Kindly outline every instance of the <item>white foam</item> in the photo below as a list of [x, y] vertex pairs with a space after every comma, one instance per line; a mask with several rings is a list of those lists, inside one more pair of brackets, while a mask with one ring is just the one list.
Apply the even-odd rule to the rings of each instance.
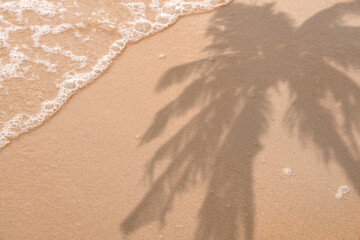
[[[126, 21], [119, 21], [116, 16], [111, 16], [106, 9], [100, 9], [88, 15], [82, 13], [78, 7], [77, 12], [73, 12], [71, 16], [78, 18], [78, 22], [66, 22], [56, 25], [52, 24], [52, 17], [56, 15], [65, 20], [69, 10], [64, 8], [60, 1], [56, 4], [43, 0], [20, 0], [14, 1], [0, 2], [0, 21], [8, 27], [0, 29], [0, 48], [9, 48], [9, 63], [0, 63], [0, 82], [15, 77], [24, 77], [24, 74], [28, 73], [28, 80], [41, 78], [32, 73], [32, 67], [29, 63], [25, 66], [25, 59], [34, 64], [43, 65], [49, 73], [54, 74], [59, 72], [57, 63], [52, 63], [49, 56], [54, 55], [61, 55], [66, 57], [71, 61], [78, 63], [77, 67], [73, 67], [61, 73], [62, 79], [56, 79], [58, 91], [56, 98], [42, 102], [39, 112], [33, 115], [18, 113], [12, 119], [5, 123], [0, 131], [0, 148], [4, 147], [11, 139], [40, 125], [48, 118], [58, 111], [63, 104], [77, 91], [99, 76], [109, 67], [116, 56], [121, 53], [128, 43], [135, 42], [164, 29], [176, 21], [179, 17], [196, 12], [204, 12], [229, 3], [231, 0], [216, 1], [212, 0], [194, 1], [172, 0], [161, 3], [157, 0], [153, 0], [147, 5], [141, 2], [116, 2], [131, 13], [131, 17]], [[41, 38], [46, 35], [57, 36], [70, 30], [74, 31], [74, 39], [78, 38], [81, 43], [88, 44], [92, 40], [92, 36], [96, 36], [98, 31], [108, 31], [113, 35], [114, 30], [119, 36], [108, 48], [107, 53], [97, 59], [94, 65], [90, 67], [88, 71], [82, 71], [87, 65], [89, 54], [77, 55], [72, 50], [60, 45], [50, 46], [41, 43]], [[21, 29], [27, 29], [31, 31], [32, 46], [24, 48], [43, 52], [42, 57], [31, 58], [23, 53], [18, 46], [12, 46], [8, 43], [9, 35]], [[28, 19], [23, 19], [23, 10], [32, 11], [47, 20], [45, 25], [28, 25]], [[18, 24], [14, 25], [5, 19], [1, 14], [3, 12], [8, 12], [16, 17]], [[98, 22], [87, 35], [83, 32], [76, 32], [91, 27], [87, 22]], [[43, 94], [40, 90], [38, 93], [33, 94], [43, 100]], [[148, 9], [156, 15], [151, 18], [147, 16]], [[79, 7], [79, 1], [74, 1], [73, 5]]]
[[50, 16], [54, 15], [58, 13], [61, 13], [66, 11], [66, 9], [62, 7], [63, 6], [59, 3], [56, 5], [45, 0], [21, 0], [17, 1], [0, 2], [0, 9], [4, 11], [8, 11], [13, 13], [13, 14], [17, 16], [19, 22], [20, 21], [22, 20], [22, 12], [25, 10], [31, 10], [35, 12], [39, 15], [50, 15]]
[[26, 69], [27, 68], [21, 68], [20, 66], [23, 61], [29, 59], [21, 52], [20, 52], [18, 47], [17, 47], [10, 49], [9, 53], [10, 61], [10, 62], [6, 64], [2, 64], [2, 59], [0, 59], [0, 82], [4, 80], [4, 79], [19, 78], [23, 78], [23, 74]]
[[51, 64], [49, 61], [40, 59], [35, 59], [33, 62], [37, 64], [40, 64], [45, 66], [47, 71], [50, 72], [56, 72], [56, 69], [57, 65], [55, 64]]

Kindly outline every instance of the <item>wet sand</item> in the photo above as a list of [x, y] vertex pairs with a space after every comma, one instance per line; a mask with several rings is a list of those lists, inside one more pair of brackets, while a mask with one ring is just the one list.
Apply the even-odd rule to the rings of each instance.
[[[360, 74], [356, 69], [360, 58], [353, 42], [360, 40], [356, 29], [349, 28], [357, 19], [354, 15], [360, 7], [356, 2], [327, 1], [280, 2], [276, 5], [248, 5], [240, 0], [218, 11], [184, 18], [167, 30], [128, 47], [105, 74], [73, 97], [59, 112], [42, 126], [14, 140], [0, 152], [0, 239], [170, 239], [175, 240], [194, 239], [198, 240], [213, 239], [360, 239], [360, 162], [357, 150], [360, 140], [356, 125], [359, 121]], [[338, 187], [348, 185], [350, 189], [340, 201], [335, 198]], [[343, 14], [347, 20], [337, 29], [332, 26]], [[292, 174], [286, 177], [282, 168], [292, 168]]]

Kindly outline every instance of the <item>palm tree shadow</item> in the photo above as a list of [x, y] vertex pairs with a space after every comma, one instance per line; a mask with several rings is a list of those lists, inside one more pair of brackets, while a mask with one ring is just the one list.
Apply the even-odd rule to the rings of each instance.
[[[211, 239], [223, 240], [240, 239], [240, 235], [247, 239], [253, 239], [254, 225], [254, 209], [252, 168], [255, 157], [262, 147], [261, 138], [267, 131], [272, 108], [269, 94], [269, 90], [278, 88], [280, 83], [285, 83], [290, 90], [292, 103], [284, 119], [284, 126], [297, 131], [301, 141], [315, 143], [323, 153], [325, 162], [332, 158], [343, 167], [356, 190], [360, 195], [360, 163], [354, 134], [360, 130], [360, 88], [353, 80], [333, 65], [346, 69], [351, 68], [356, 69], [360, 67], [360, 28], [341, 24], [341, 18], [347, 14], [360, 14], [360, 0], [335, 5], [316, 14], [298, 27], [294, 27], [291, 21], [285, 14], [274, 12], [274, 3], [258, 6], [239, 4], [232, 4], [217, 11], [209, 25], [208, 34], [212, 39], [212, 44], [204, 50], [213, 54], [213, 59], [203, 59], [170, 69], [159, 81], [156, 90], [162, 91], [173, 85], [189, 82], [180, 95], [157, 113], [152, 124], [142, 139], [141, 144], [146, 144], [162, 134], [169, 122], [202, 104], [201, 110], [173, 136], [159, 148], [151, 159], [146, 170], [146, 175], [151, 179], [154, 170], [159, 162], [168, 159], [170, 163], [164, 172], [153, 182], [147, 195], [121, 224], [121, 232], [128, 234], [153, 221], [159, 221], [164, 224], [167, 213], [170, 211], [176, 195], [190, 188], [200, 175], [208, 184], [208, 191], [199, 213], [199, 221], [194, 239], [202, 240]], [[340, 124], [336, 119], [332, 110], [323, 104], [323, 100], [330, 94], [339, 106], [343, 119]]]

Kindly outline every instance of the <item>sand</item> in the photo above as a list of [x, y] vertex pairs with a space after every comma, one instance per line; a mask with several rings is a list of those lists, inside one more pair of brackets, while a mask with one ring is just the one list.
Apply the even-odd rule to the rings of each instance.
[[[15, 139], [0, 152], [0, 239], [169, 239], [173, 240], [238, 239], [360, 239], [360, 164], [357, 150], [360, 143], [359, 132], [354, 128], [359, 121], [359, 102], [360, 73], [356, 70], [358, 53], [352, 41], [359, 40], [359, 36], [348, 26], [357, 27], [355, 14], [359, 5], [353, 2], [337, 4], [342, 1], [284, 1], [273, 5], [264, 5], [264, 1], [236, 1], [221, 10], [210, 13], [185, 17], [167, 30], [128, 47], [105, 74], [77, 94], [53, 117], [40, 127]], [[333, 29], [331, 23], [344, 14], [344, 29]], [[339, 200], [335, 198], [338, 188], [345, 185], [351, 189]]]

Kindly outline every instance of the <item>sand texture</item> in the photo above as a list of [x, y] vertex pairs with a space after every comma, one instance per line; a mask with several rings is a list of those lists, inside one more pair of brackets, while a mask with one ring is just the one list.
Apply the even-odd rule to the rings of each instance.
[[[360, 1], [310, 0], [283, 1], [235, 1], [228, 6], [206, 14], [187, 16], [166, 30], [127, 47], [125, 51], [101, 77], [73, 96], [55, 116], [41, 126], [15, 139], [0, 152], [0, 240], [31, 239], [153, 240], [158, 239], [181, 240], [279, 240], [283, 239], [310, 240], [360, 240], [360, 234], [360, 44]], [[336, 198], [340, 186], [347, 186], [351, 190]]]

